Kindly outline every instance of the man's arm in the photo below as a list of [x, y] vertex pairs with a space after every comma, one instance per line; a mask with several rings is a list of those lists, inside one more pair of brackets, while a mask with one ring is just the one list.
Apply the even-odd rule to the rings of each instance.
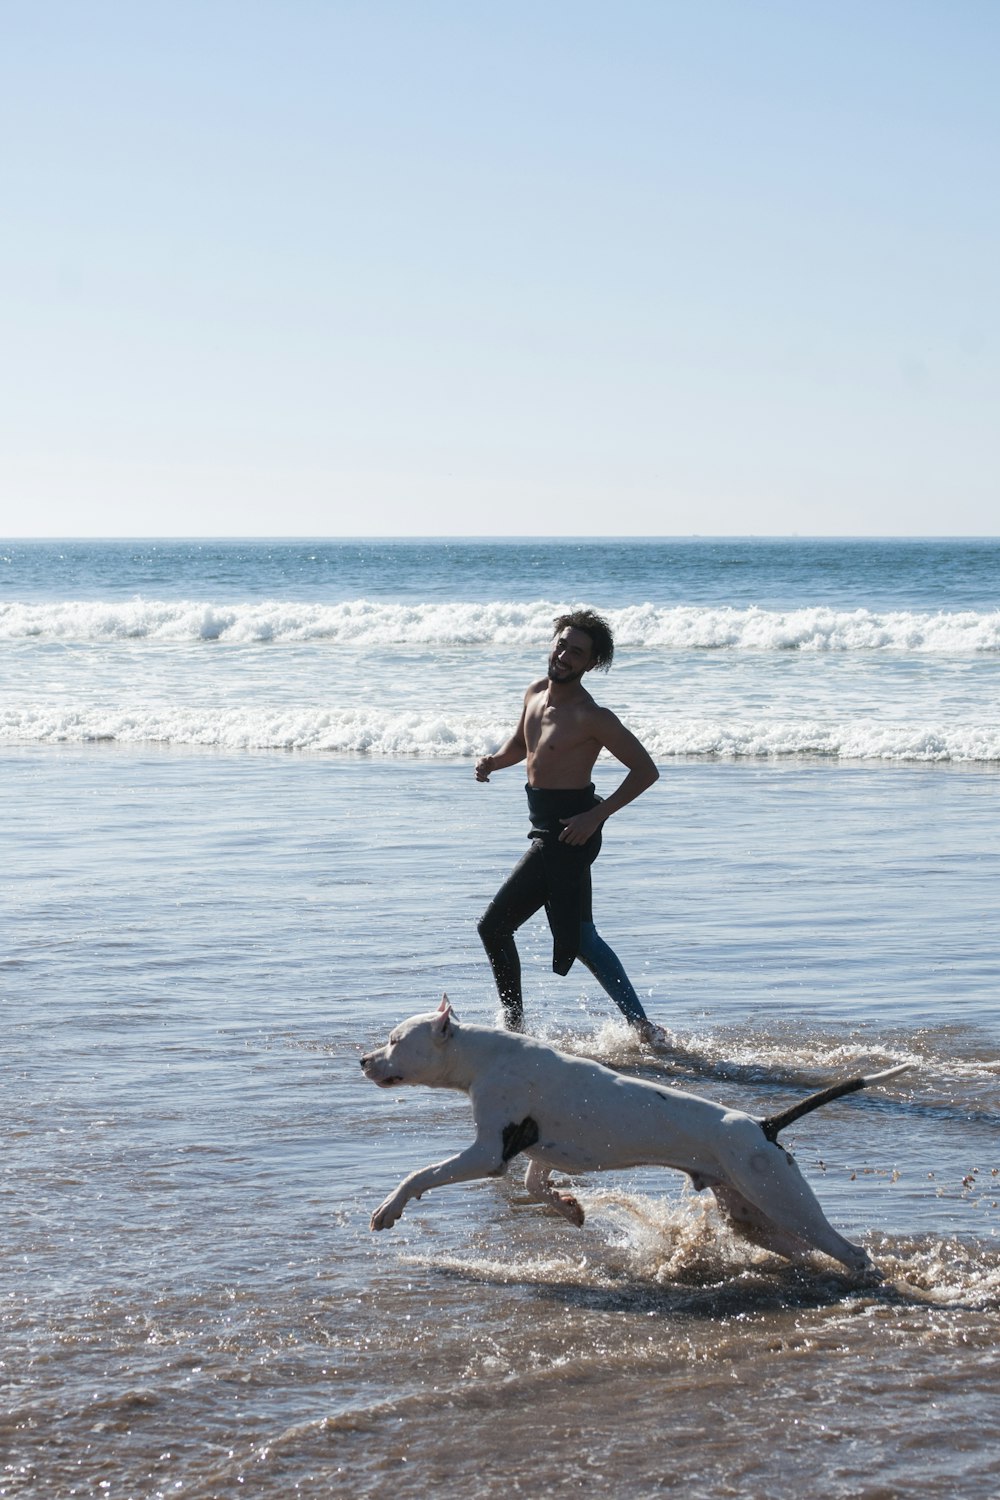
[[610, 710], [598, 709], [596, 734], [602, 744], [629, 772], [620, 785], [595, 808], [562, 821], [564, 827], [559, 840], [574, 846], [585, 844], [608, 818], [639, 796], [659, 778], [659, 771], [643, 745]]
[[524, 760], [527, 754], [527, 745], [525, 731], [525, 723], [528, 700], [538, 689], [537, 682], [527, 691], [517, 729], [495, 754], [481, 757], [477, 760], [475, 767], [475, 779], [480, 782], [488, 782], [491, 772], [510, 767]]

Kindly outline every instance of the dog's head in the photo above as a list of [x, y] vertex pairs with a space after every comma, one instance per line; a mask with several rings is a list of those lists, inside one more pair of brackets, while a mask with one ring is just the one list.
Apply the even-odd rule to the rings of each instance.
[[446, 1064], [447, 1044], [453, 1033], [454, 1014], [446, 994], [436, 1011], [411, 1017], [396, 1026], [383, 1047], [362, 1056], [360, 1064], [367, 1078], [384, 1088], [405, 1084], [447, 1085]]

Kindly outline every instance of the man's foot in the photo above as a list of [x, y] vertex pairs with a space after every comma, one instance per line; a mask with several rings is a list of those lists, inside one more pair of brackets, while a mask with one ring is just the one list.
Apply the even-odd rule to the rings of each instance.
[[648, 1020], [637, 1023], [635, 1030], [641, 1042], [655, 1051], [673, 1051], [668, 1034], [663, 1028]]

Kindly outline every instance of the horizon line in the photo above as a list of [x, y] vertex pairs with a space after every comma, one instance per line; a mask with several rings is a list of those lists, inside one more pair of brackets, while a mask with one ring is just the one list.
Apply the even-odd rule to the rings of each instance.
[[855, 532], [835, 533], [775, 532], [666, 533], [590, 533], [582, 535], [546, 534], [393, 533], [386, 534], [286, 533], [121, 533], [0, 535], [0, 545], [19, 543], [218, 543], [227, 542], [250, 543], [358, 544], [425, 543], [488, 544], [546, 544], [579, 545], [604, 542], [618, 543], [792, 541], [817, 542], [882, 541], [942, 542], [949, 541], [1000, 541], [1000, 533], [958, 532], [927, 533]]

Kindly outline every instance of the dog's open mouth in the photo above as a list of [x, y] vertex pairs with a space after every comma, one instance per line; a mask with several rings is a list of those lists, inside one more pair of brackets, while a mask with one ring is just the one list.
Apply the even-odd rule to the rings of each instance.
[[364, 1070], [366, 1078], [381, 1088], [386, 1088], [395, 1086], [400, 1084], [404, 1081], [401, 1076], [392, 1074], [383, 1076], [379, 1076], [377, 1072], [366, 1067]]

